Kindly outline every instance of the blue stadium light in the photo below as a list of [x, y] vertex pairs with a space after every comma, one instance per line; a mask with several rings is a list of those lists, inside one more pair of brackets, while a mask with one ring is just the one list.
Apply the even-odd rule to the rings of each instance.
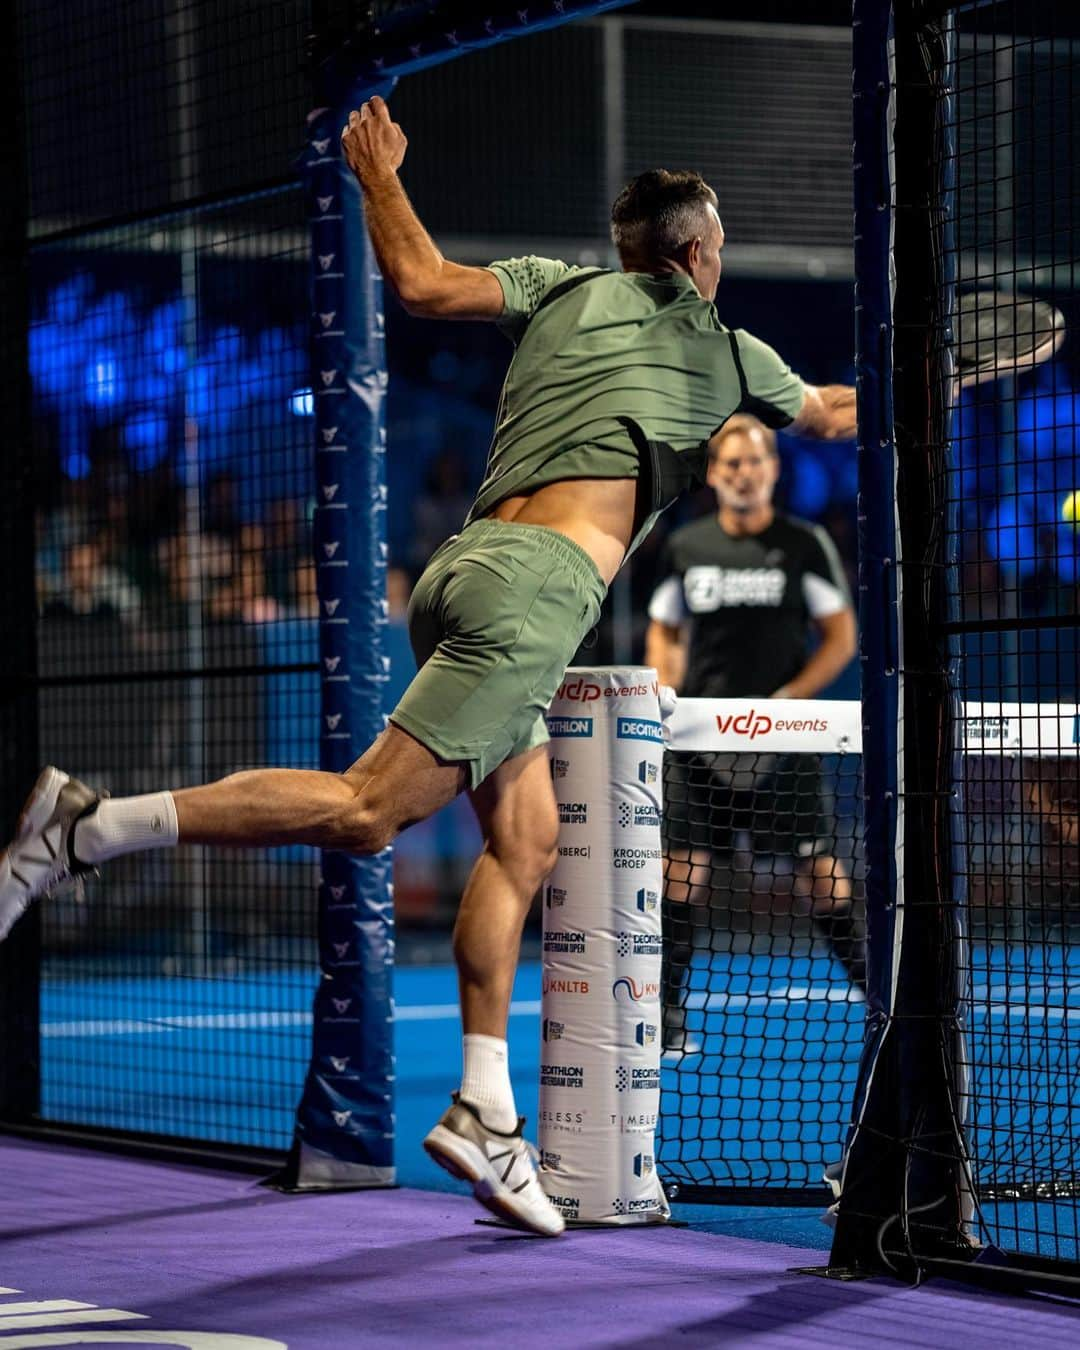
[[62, 471], [67, 478], [76, 481], [82, 481], [89, 476], [91, 469], [91, 463], [88, 455], [82, 450], [75, 450], [62, 453]]
[[118, 292], [111, 292], [98, 301], [83, 317], [81, 325], [85, 334], [91, 339], [121, 342], [137, 331], [136, 319], [127, 296]]
[[70, 325], [79, 321], [86, 303], [95, 288], [89, 274], [77, 273], [56, 287], [49, 293], [46, 303], [49, 317], [58, 324]]
[[38, 389], [53, 396], [70, 389], [81, 368], [85, 352], [83, 343], [59, 323], [47, 322], [32, 325], [29, 331], [29, 363], [32, 380]]
[[289, 398], [289, 410], [294, 416], [303, 417], [310, 417], [314, 415], [314, 400], [312, 388], [301, 388], [293, 391]]
[[1005, 498], [988, 516], [985, 527], [986, 552], [1006, 570], [1015, 571], [1020, 578], [1034, 575], [1039, 565], [1039, 531], [1032, 511], [1025, 503], [1014, 498]]
[[787, 509], [794, 514], [815, 519], [826, 509], [831, 496], [831, 484], [828, 470], [817, 456], [799, 447], [790, 461], [791, 480], [787, 496]]
[[111, 407], [121, 402], [125, 391], [124, 381], [119, 360], [115, 352], [107, 348], [102, 348], [95, 353], [86, 367], [84, 387], [86, 402], [92, 406], [101, 409]]
[[133, 466], [140, 472], [154, 469], [167, 457], [169, 449], [169, 421], [162, 413], [145, 410], [136, 413], [127, 419], [124, 428], [124, 443], [130, 454]]
[[1055, 546], [1054, 563], [1058, 577], [1063, 584], [1074, 585], [1080, 582], [1080, 532], [1075, 525], [1068, 523], [1056, 525], [1054, 539]]
[[187, 414], [201, 420], [209, 416], [215, 407], [214, 377], [212, 369], [200, 362], [188, 370], [185, 375], [185, 410]]
[[1016, 437], [1018, 450], [1026, 458], [1041, 460], [1057, 457], [1075, 455], [1080, 449], [1080, 394], [1068, 388], [1051, 393], [1032, 391], [1030, 396], [1021, 397], [1016, 404]]
[[243, 340], [240, 331], [231, 325], [216, 330], [211, 346], [211, 354], [214, 362], [224, 367], [235, 366], [241, 361], [243, 354]]
[[162, 373], [171, 376], [177, 375], [186, 367], [186, 357], [183, 346], [182, 328], [183, 320], [183, 307], [181, 301], [172, 301], [155, 309], [146, 328], [145, 341], [146, 350]]

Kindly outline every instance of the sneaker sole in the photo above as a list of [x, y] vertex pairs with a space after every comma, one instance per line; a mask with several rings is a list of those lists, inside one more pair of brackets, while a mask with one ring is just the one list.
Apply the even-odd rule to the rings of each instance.
[[40, 774], [24, 806], [16, 828], [15, 842], [19, 842], [32, 833], [45, 827], [55, 807], [60, 792], [69, 779], [68, 775], [51, 766], [47, 766]]
[[[51, 766], [47, 766], [39, 775], [31, 792], [24, 805], [16, 826], [16, 831], [12, 846], [19, 844], [32, 833], [44, 829], [55, 809], [60, 792], [69, 780], [69, 776]], [[18, 896], [11, 896], [0, 913], [0, 943], [6, 939], [31, 902]], [[5, 885], [11, 883], [12, 877], [10, 870], [5, 869], [4, 875]], [[7, 858], [5, 851], [0, 860]]]
[[452, 1176], [471, 1185], [474, 1197], [484, 1208], [504, 1222], [519, 1230], [543, 1237], [555, 1237], [561, 1234], [562, 1228], [550, 1230], [538, 1227], [513, 1206], [512, 1197], [479, 1149], [468, 1141], [442, 1125], [436, 1125], [423, 1141], [423, 1148], [435, 1162]]

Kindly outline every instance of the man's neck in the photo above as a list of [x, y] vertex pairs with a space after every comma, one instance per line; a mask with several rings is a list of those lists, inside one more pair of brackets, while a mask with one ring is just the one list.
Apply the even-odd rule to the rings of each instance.
[[775, 520], [775, 509], [771, 503], [748, 512], [741, 512], [722, 506], [716, 516], [724, 532], [733, 536], [749, 536], [759, 534], [768, 528]]

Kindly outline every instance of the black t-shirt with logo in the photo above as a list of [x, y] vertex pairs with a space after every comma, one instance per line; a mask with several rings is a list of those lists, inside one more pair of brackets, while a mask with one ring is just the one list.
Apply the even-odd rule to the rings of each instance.
[[673, 626], [691, 622], [686, 676], [680, 693], [687, 697], [750, 697], [770, 694], [796, 676], [807, 662], [811, 620], [837, 613], [851, 605], [850, 595], [836, 549], [823, 529], [798, 518], [778, 513], [771, 524], [757, 535], [729, 536], [714, 514], [675, 530], [666, 542], [659, 573], [662, 578], [650, 601], [649, 618]]

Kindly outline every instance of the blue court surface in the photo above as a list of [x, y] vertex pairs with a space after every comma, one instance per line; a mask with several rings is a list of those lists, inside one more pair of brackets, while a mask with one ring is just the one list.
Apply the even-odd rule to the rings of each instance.
[[[46, 1119], [286, 1149], [308, 1056], [313, 972], [294, 969], [213, 977], [45, 978], [42, 988], [42, 1106]], [[837, 1158], [853, 1094], [865, 1008], [818, 958], [762, 956], [713, 957], [708, 972], [699, 957], [691, 982], [691, 1022], [702, 1028], [705, 1053], [665, 1067], [661, 1162], [677, 1147], [683, 1176], [740, 1183], [782, 1180], [797, 1186], [817, 1186], [823, 1165]], [[1019, 1162], [1034, 1183], [1072, 1173], [1080, 1095], [1070, 1033], [1080, 1013], [1080, 953], [1070, 947], [1002, 944], [972, 948], [973, 998], [967, 1056], [972, 1068], [974, 1143], [982, 1181], [1014, 1179]], [[424, 1154], [419, 1141], [444, 1109], [461, 1067], [455, 973], [449, 965], [400, 966], [395, 977], [397, 1170], [402, 1185], [435, 1190], [460, 1189]], [[510, 1026], [511, 1061], [519, 1110], [535, 1122], [538, 1098], [540, 965], [523, 963], [515, 989]], [[686, 1207], [678, 1215], [724, 1231], [826, 1248], [830, 1236], [814, 1210]], [[997, 1218], [1027, 1247], [1032, 1211], [1022, 1200], [1000, 1203]], [[1075, 1254], [1075, 1206], [1060, 1203], [1056, 1236], [1045, 1254]]]

